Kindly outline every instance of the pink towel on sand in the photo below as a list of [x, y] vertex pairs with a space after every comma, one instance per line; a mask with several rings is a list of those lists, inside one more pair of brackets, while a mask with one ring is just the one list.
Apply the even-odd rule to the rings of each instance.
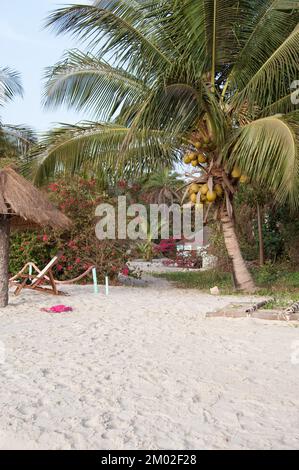
[[43, 308], [40, 310], [49, 313], [59, 313], [70, 312], [74, 310], [72, 309], [74, 308], [63, 305], [57, 305], [50, 308]]

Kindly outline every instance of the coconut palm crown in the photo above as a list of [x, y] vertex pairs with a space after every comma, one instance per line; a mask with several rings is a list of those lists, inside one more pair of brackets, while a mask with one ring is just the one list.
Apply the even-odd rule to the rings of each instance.
[[75, 5], [57, 10], [49, 17], [48, 24], [59, 33], [69, 33], [79, 38], [87, 47], [89, 52], [70, 51], [59, 64], [48, 70], [45, 97], [45, 106], [52, 107], [62, 104], [90, 114], [93, 120], [76, 126], [63, 126], [50, 132], [36, 151], [38, 157], [32, 170], [35, 181], [41, 181], [62, 169], [77, 171], [87, 159], [95, 168], [137, 175], [182, 160], [191, 165], [195, 191], [190, 195], [193, 201], [213, 204], [222, 222], [226, 245], [233, 262], [237, 282], [242, 289], [254, 290], [253, 281], [242, 258], [234, 230], [232, 201], [242, 174], [271, 190], [279, 202], [288, 202], [291, 207], [299, 206], [299, 141], [298, 106], [293, 98], [292, 84], [298, 77], [299, 51], [299, 3], [291, 0], [98, 0], [86, 5]]
[[183, 182], [178, 173], [172, 172], [169, 168], [165, 168], [158, 172], [151, 174], [147, 177], [142, 185], [142, 189], [143, 199], [149, 203], [166, 204], [171, 204], [174, 202], [179, 202], [179, 190], [182, 186]]

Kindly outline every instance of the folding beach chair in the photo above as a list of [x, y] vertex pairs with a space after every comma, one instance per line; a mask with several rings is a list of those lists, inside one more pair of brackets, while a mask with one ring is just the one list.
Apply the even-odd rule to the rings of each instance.
[[[56, 295], [68, 295], [57, 290], [57, 285], [70, 285], [78, 282], [85, 277], [92, 273], [92, 272], [96, 267], [93, 265], [89, 266], [85, 272], [73, 279], [62, 281], [54, 279], [52, 269], [57, 263], [62, 254], [63, 253], [58, 253], [48, 264], [42, 271], [32, 262], [27, 263], [21, 270], [21, 271], [9, 279], [11, 285], [17, 285], [17, 289], [15, 291], [15, 295], [19, 295], [19, 294], [23, 288], [39, 291]], [[32, 275], [33, 271], [35, 271], [36, 275]]]
[[[59, 255], [53, 258], [42, 270], [39, 270], [34, 263], [27, 263], [21, 271], [15, 276], [10, 279], [10, 283], [16, 284], [17, 282], [17, 287], [15, 291], [15, 295], [19, 295], [23, 289], [29, 289], [40, 292], [55, 295], [66, 295], [64, 292], [58, 291], [55, 280], [53, 274], [52, 269], [57, 263], [59, 259]], [[36, 271], [36, 274], [29, 274], [24, 272], [30, 267]]]

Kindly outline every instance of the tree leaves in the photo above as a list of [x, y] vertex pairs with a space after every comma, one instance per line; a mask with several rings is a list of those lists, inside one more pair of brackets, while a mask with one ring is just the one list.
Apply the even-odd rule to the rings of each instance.
[[13, 99], [14, 96], [18, 95], [22, 95], [23, 91], [20, 79], [20, 75], [15, 71], [7, 67], [0, 69], [0, 106], [3, 106], [6, 101]]
[[93, 55], [75, 51], [70, 52], [61, 63], [48, 71], [45, 100], [48, 106], [67, 105], [90, 113], [94, 121], [77, 126], [64, 126], [45, 136], [41, 146], [35, 153], [41, 159], [35, 158], [35, 179], [41, 181], [60, 171], [79, 171], [85, 163], [94, 171], [135, 175], [147, 170], [170, 165], [179, 159], [184, 148], [183, 144], [197, 126], [208, 123], [213, 139], [213, 161], [222, 163], [224, 169], [237, 162], [250, 176], [276, 192], [280, 201], [288, 200], [294, 207], [298, 198], [298, 114], [291, 100], [291, 83], [298, 78], [298, 53], [299, 31], [296, 27], [299, 19], [299, 5], [297, 1], [275, 0], [97, 0], [91, 5], [75, 5], [57, 10], [49, 18], [48, 25], [54, 27], [58, 33], [69, 33], [80, 38], [93, 51]]
[[170, 167], [176, 158], [175, 151], [177, 143], [171, 140], [167, 134], [157, 130], [135, 131], [124, 153], [122, 149], [124, 140], [130, 132], [130, 128], [115, 124], [105, 124], [94, 122], [87, 122], [75, 126], [65, 125], [46, 134], [41, 142], [32, 153], [32, 162], [24, 167], [23, 172], [32, 178], [36, 184], [42, 183], [53, 175], [66, 173], [73, 174], [80, 171], [87, 164], [90, 171], [96, 172], [98, 171], [110, 173], [112, 177], [116, 175], [130, 175], [140, 176], [155, 169], [160, 169], [167, 162]]
[[260, 119], [249, 124], [240, 130], [233, 144], [227, 150], [225, 158], [229, 159], [230, 165], [236, 164], [247, 174], [254, 180], [263, 185], [273, 192], [278, 202], [283, 203], [287, 202], [293, 208], [297, 208], [299, 205], [299, 111], [285, 115], [277, 115]]
[[65, 56], [65, 60], [53, 67], [48, 69], [46, 76], [47, 80], [45, 92], [45, 105], [50, 108], [65, 104], [69, 107], [74, 107], [78, 110], [84, 110], [94, 117], [100, 120], [106, 119], [109, 120], [120, 111], [125, 102], [126, 107], [136, 103], [140, 103], [145, 97], [149, 90], [144, 81], [140, 80], [121, 69], [113, 67], [106, 62], [94, 56], [76, 51], [71, 51]]

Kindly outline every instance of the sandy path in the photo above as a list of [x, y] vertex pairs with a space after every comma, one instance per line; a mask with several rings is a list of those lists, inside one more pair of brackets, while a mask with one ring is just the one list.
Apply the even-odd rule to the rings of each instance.
[[204, 319], [204, 313], [226, 305], [231, 301], [231, 297], [214, 297], [196, 292], [175, 289], [159, 290], [123, 287], [113, 288], [109, 297], [92, 295], [90, 286], [72, 289], [72, 296], [61, 300], [75, 308], [72, 314], [50, 315], [39, 311], [40, 307], [53, 305], [53, 298], [27, 292], [17, 299], [12, 298], [12, 303], [1, 315], [2, 364], [0, 364], [0, 448], [75, 449], [154, 449], [281, 448], [299, 448], [299, 365], [291, 364], [292, 344], [299, 339], [299, 328], [276, 322], [266, 322], [250, 319]]

